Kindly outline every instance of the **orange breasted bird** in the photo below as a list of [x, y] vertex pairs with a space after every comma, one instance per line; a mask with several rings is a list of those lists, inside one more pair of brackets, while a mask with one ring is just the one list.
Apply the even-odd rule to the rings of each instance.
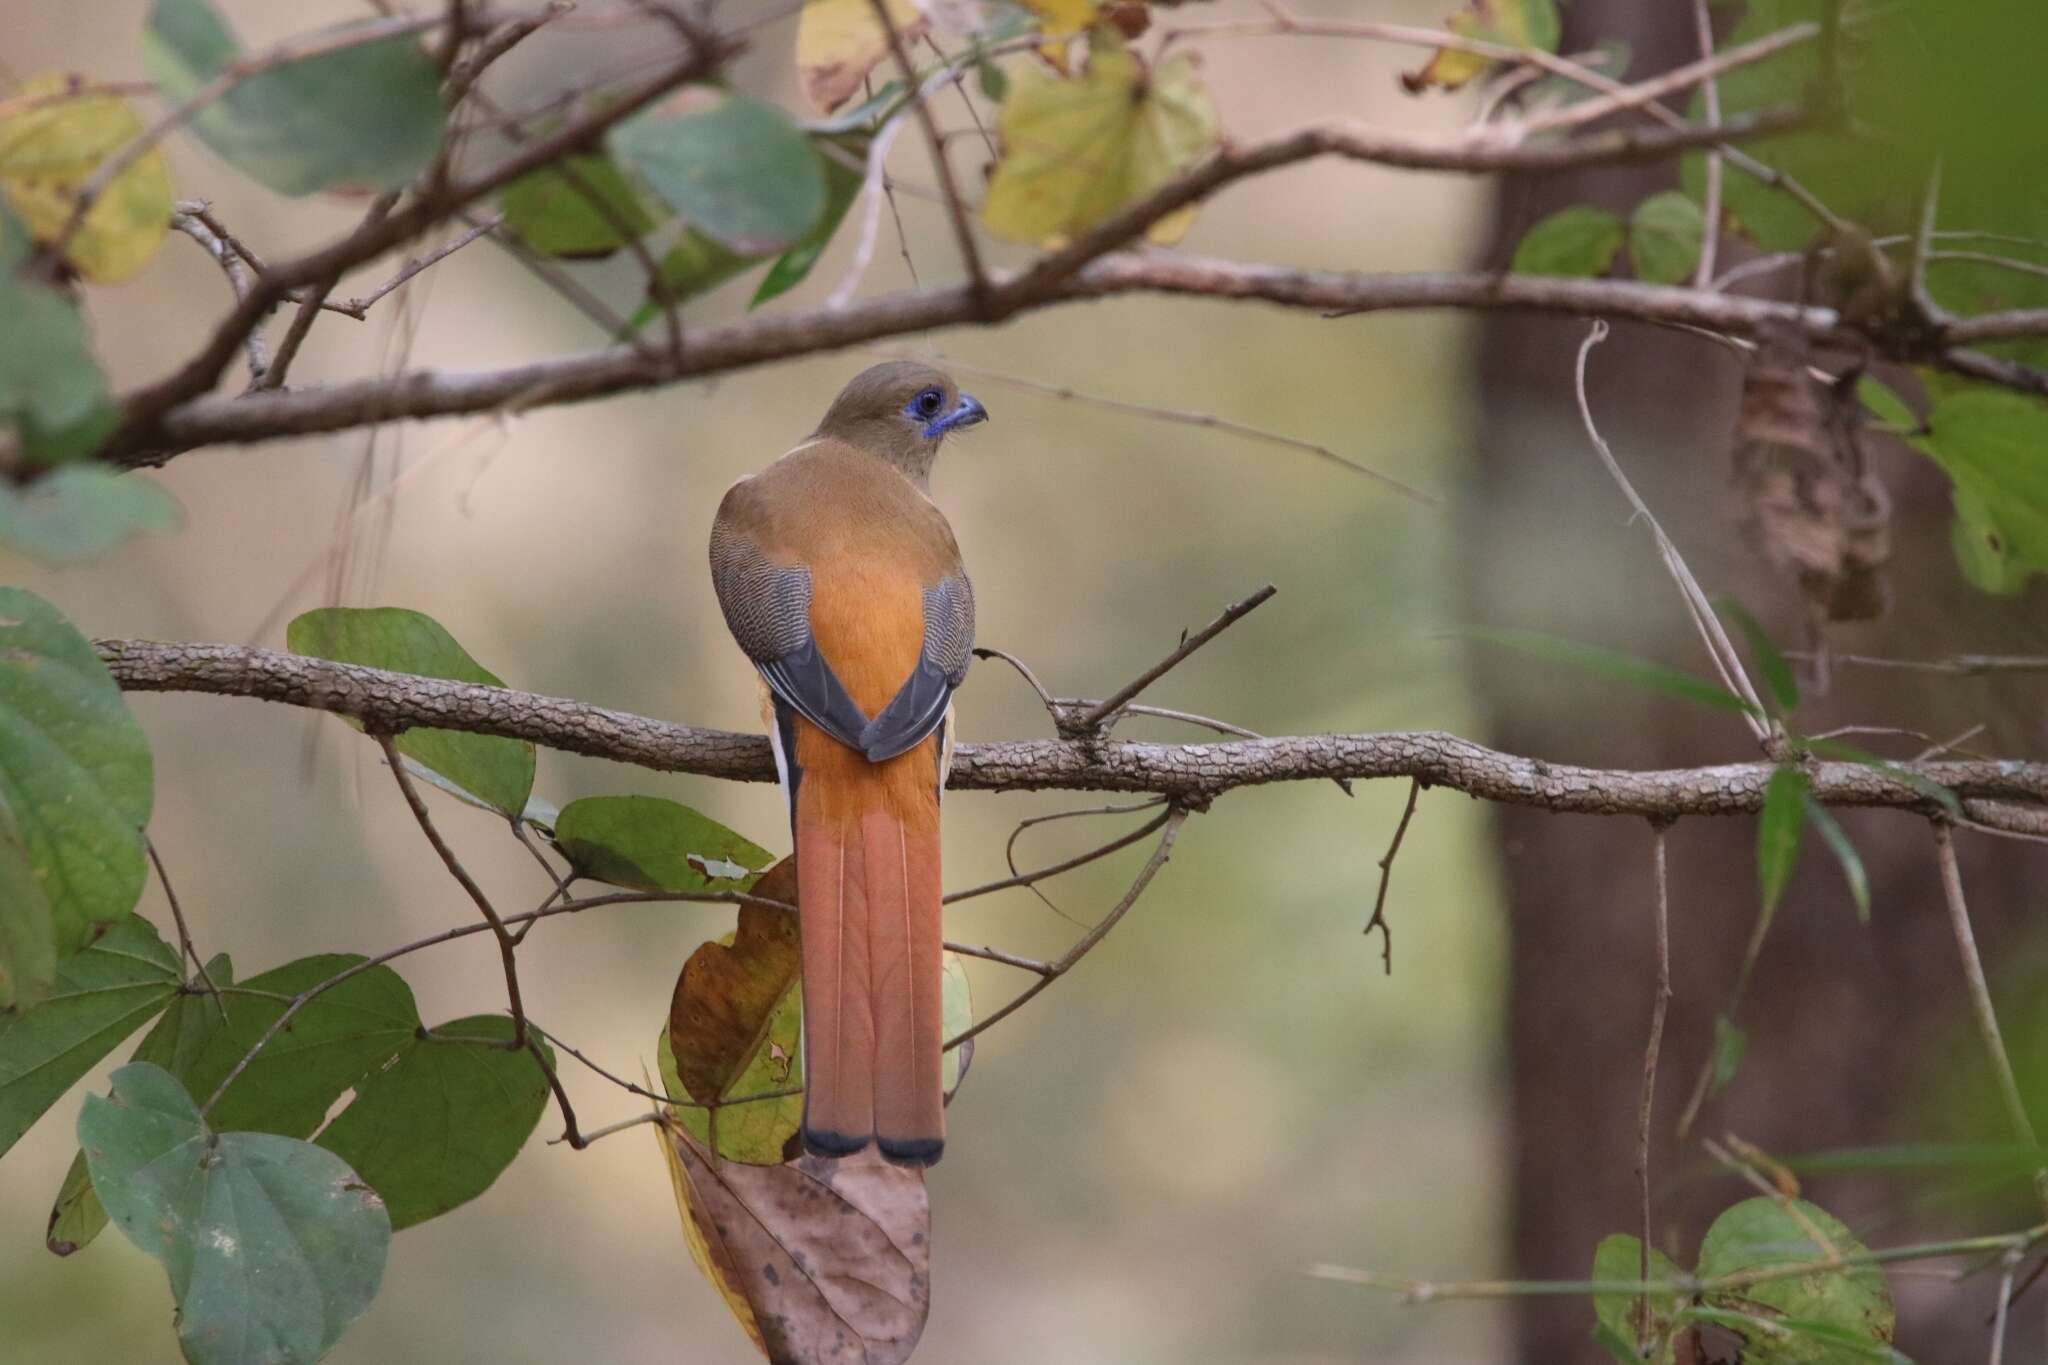
[[974, 595], [949, 523], [928, 495], [931, 466], [946, 435], [986, 419], [986, 410], [941, 372], [921, 364], [890, 361], [857, 375], [836, 398], [813, 434], [763, 471], [732, 486], [714, 520], [709, 554], [715, 591], [731, 632], [765, 683], [764, 711], [790, 812], [797, 863], [803, 986], [804, 1142], [813, 1153], [846, 1156], [874, 1142], [893, 1160], [928, 1165], [942, 1152], [940, 796], [952, 752], [952, 696], [969, 666], [974, 629]]

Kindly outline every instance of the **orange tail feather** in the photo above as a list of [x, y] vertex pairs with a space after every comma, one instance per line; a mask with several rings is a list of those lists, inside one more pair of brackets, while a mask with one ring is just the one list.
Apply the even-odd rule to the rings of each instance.
[[795, 822], [804, 996], [805, 1145], [814, 1152], [844, 1156], [877, 1139], [885, 1156], [926, 1165], [939, 1159], [944, 1141], [942, 1077], [942, 955], [940, 851], [935, 784], [927, 778], [912, 790], [904, 782], [936, 762], [927, 745], [877, 766], [843, 750], [849, 760], [806, 767], [799, 793]]

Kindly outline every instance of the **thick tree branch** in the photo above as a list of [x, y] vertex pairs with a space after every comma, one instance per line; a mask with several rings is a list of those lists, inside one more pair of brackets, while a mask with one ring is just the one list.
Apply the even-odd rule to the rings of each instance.
[[[1193, 806], [1239, 787], [1300, 780], [1411, 778], [1485, 799], [1567, 813], [1661, 816], [1740, 813], [1760, 811], [1773, 764], [1757, 762], [1660, 771], [1594, 769], [1511, 755], [1439, 731], [1309, 735], [1195, 744], [1021, 740], [965, 745], [957, 749], [949, 785], [956, 790], [1015, 791], [1051, 789], [1158, 793]], [[97, 643], [117, 682], [130, 691], [185, 691], [257, 698], [353, 716], [375, 730], [425, 726], [522, 738], [548, 747], [657, 769], [742, 781], [774, 781], [774, 765], [766, 737], [671, 723], [567, 699], [421, 677], [241, 646], [109, 640]], [[2048, 804], [2048, 763], [1987, 759], [1900, 764], [1898, 769], [1952, 789], [1972, 812], [2000, 803]], [[1816, 762], [1810, 766], [1813, 798], [1828, 805], [1932, 809], [1925, 795], [1885, 771], [1849, 762]]]
[[[684, 356], [653, 356], [625, 345], [486, 372], [416, 370], [295, 392], [195, 399], [165, 414], [150, 440], [121, 457], [128, 463], [159, 463], [173, 454], [208, 445], [246, 443], [346, 429], [377, 422], [475, 414], [517, 402], [525, 409], [592, 399], [973, 321], [978, 314], [970, 287], [959, 285], [885, 295], [848, 306], [761, 315], [696, 329]], [[1832, 310], [1635, 282], [1461, 272], [1342, 274], [1179, 255], [1130, 254], [1108, 256], [1054, 287], [1031, 307], [1142, 292], [1259, 301], [1318, 311], [1363, 312], [1448, 308], [1529, 311], [1679, 324], [1747, 337], [1768, 320], [1789, 321], [1818, 343], [1863, 344]], [[996, 277], [998, 295], [1018, 276]]]

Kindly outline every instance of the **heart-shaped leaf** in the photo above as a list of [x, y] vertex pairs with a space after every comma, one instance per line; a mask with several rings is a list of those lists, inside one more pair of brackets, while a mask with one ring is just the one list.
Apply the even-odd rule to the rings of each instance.
[[95, 1189], [125, 1236], [164, 1263], [177, 1307], [177, 1330], [187, 1359], [197, 1365], [273, 1365], [277, 1362], [313, 1362], [331, 1348], [374, 1298], [381, 1281], [392, 1229], [381, 1199], [339, 1157], [309, 1143], [268, 1134], [209, 1131], [191, 1097], [171, 1074], [149, 1063], [132, 1063], [115, 1072], [111, 1097], [88, 1096], [77, 1126]]

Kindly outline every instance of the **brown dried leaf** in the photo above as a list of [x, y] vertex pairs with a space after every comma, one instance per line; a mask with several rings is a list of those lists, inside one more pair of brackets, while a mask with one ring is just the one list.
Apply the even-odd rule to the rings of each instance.
[[[830, 113], [858, 91], [871, 71], [890, 54], [889, 38], [869, 0], [807, 0], [799, 17], [796, 50], [799, 84], [808, 103], [821, 113]], [[907, 49], [926, 30], [926, 22], [909, 0], [887, 0], [887, 13]]]
[[1852, 386], [1828, 387], [1809, 374], [1809, 344], [1801, 334], [1780, 327], [1760, 331], [1758, 349], [1745, 377], [1732, 472], [1743, 530], [1753, 547], [1773, 566], [1796, 577], [1813, 621], [1873, 619], [1884, 612], [1887, 595], [1879, 572], [1889, 557], [1890, 500], [1884, 486], [1868, 468], [1861, 443], [1862, 414]]
[[[763, 1042], [763, 1033], [776, 1008], [799, 980], [801, 965], [797, 917], [785, 911], [743, 904], [731, 946], [707, 941], [693, 952], [680, 973], [672, 998], [669, 1028], [678, 1077], [692, 1098], [703, 1104], [718, 1104]], [[795, 860], [788, 857], [764, 874], [749, 893], [788, 904], [796, 904]]]
[[[1561, 30], [1554, 0], [1470, 0], [1462, 9], [1446, 17], [1443, 27], [1456, 36], [1508, 46], [1556, 52]], [[1420, 69], [1401, 74], [1401, 84], [1409, 94], [1418, 94], [1430, 87], [1456, 90], [1493, 67], [1493, 59], [1443, 47]]]
[[661, 1139], [687, 1238], [699, 1267], [723, 1295], [744, 1329], [774, 1365], [899, 1365], [910, 1358], [929, 1311], [929, 1209], [921, 1168], [897, 1166], [871, 1150], [845, 1159], [804, 1156], [774, 1168], [719, 1161], [679, 1127], [668, 1125]]

